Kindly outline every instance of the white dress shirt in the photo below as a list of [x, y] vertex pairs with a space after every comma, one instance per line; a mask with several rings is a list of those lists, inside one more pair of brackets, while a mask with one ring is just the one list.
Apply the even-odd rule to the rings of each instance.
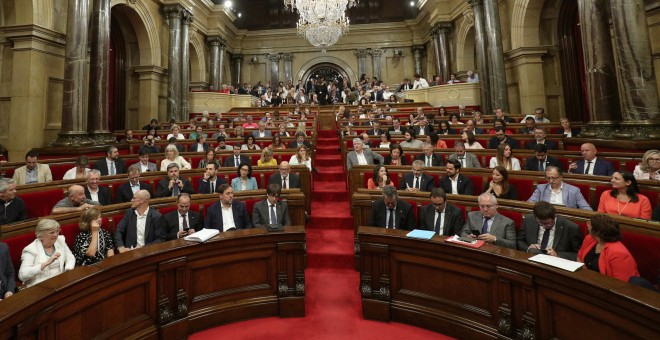
[[226, 207], [221, 203], [222, 214], [223, 224], [223, 232], [224, 232], [232, 228], [235, 228], [235, 223], [234, 223], [232, 206]]
[[149, 210], [149, 208], [146, 209], [143, 215], [140, 215], [136, 209], [135, 213], [137, 217], [137, 224], [136, 222], [137, 230], [137, 243], [138, 247], [141, 247], [145, 245], [145, 238], [146, 222], [146, 218], [148, 214]]

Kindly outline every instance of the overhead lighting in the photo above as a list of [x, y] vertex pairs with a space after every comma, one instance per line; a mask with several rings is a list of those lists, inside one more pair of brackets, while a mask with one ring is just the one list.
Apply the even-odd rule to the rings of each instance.
[[234, 3], [230, 0], [226, 0], [224, 3], [224, 7], [231, 8], [232, 8], [233, 4]]
[[326, 48], [335, 44], [340, 36], [348, 32], [349, 21], [345, 15], [346, 9], [355, 6], [358, 0], [284, 0], [285, 9], [296, 10], [299, 14], [299, 20], [297, 24], [298, 33], [307, 39], [313, 46], [321, 48], [324, 53]]
[[411, 1], [410, 4], [411, 8], [413, 6], [415, 6], [415, 2], [413, 1]]
[[242, 13], [239, 12], [237, 15], [240, 19], [241, 15], [242, 17]]

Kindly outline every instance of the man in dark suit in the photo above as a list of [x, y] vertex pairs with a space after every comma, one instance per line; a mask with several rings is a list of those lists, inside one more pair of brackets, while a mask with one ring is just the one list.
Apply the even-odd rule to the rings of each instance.
[[441, 156], [433, 152], [433, 145], [427, 142], [422, 144], [423, 154], [416, 157], [416, 160], [420, 160], [420, 161], [424, 162], [425, 167], [436, 167], [443, 166], [444, 164]]
[[586, 143], [581, 146], [581, 153], [584, 158], [575, 162], [570, 163], [569, 168], [570, 173], [606, 176], [611, 176], [615, 171], [614, 167], [611, 162], [606, 160], [597, 158], [597, 150], [594, 144], [590, 143]]
[[311, 150], [311, 144], [307, 141], [305, 140], [306, 136], [305, 132], [300, 131], [295, 133], [296, 140], [289, 143], [288, 148], [295, 149], [297, 149], [299, 146], [304, 145], [309, 149], [307, 150]]
[[431, 129], [433, 128], [428, 125], [428, 121], [425, 116], [421, 121], [420, 119], [420, 125], [416, 126], [413, 127], [413, 131], [415, 132], [415, 136], [425, 135], [429, 135], [433, 130]]
[[495, 111], [496, 119], [500, 119], [504, 120], [507, 124], [512, 122], [512, 119], [505, 114], [502, 108], [496, 108]]
[[156, 197], [178, 197], [180, 193], [184, 193], [193, 194], [194, 191], [190, 182], [186, 179], [179, 176], [179, 167], [177, 163], [172, 163], [167, 166], [168, 177], [160, 181], [157, 186]]
[[103, 186], [99, 186], [100, 180], [100, 170], [93, 169], [88, 172], [86, 178], [87, 184], [85, 187], [85, 196], [89, 199], [98, 202], [102, 205], [109, 205], [113, 204], [110, 191], [108, 187]]
[[117, 190], [115, 199], [116, 203], [122, 203], [131, 201], [135, 193], [140, 190], [145, 190], [149, 192], [150, 196], [152, 195], [152, 186], [146, 183], [139, 181], [140, 177], [140, 169], [138, 165], [134, 165], [128, 168], [128, 181], [121, 185]]
[[412, 164], [412, 168], [411, 172], [404, 174], [403, 179], [400, 185], [400, 190], [430, 192], [435, 186], [433, 177], [427, 174], [423, 173], [424, 162], [420, 160], [415, 160]]
[[[217, 229], [222, 232], [239, 229], [248, 229], [253, 228], [245, 203], [237, 200], [234, 200], [232, 187], [228, 184], [222, 184], [219, 189], [219, 193], [220, 201], [215, 203], [207, 208], [206, 215], [204, 223], [204, 227], [210, 229]], [[233, 218], [227, 225], [224, 224], [222, 213], [231, 211]]]
[[380, 128], [380, 122], [376, 121], [374, 121], [373, 128], [369, 129], [366, 133], [370, 136], [379, 136], [385, 132], [385, 131]]
[[536, 254], [541, 253], [566, 259], [576, 261], [578, 251], [582, 245], [583, 235], [578, 225], [561, 216], [556, 216], [556, 209], [552, 204], [542, 201], [535, 204], [533, 210], [533, 214], [526, 215], [518, 234], [517, 241], [518, 250]]
[[196, 143], [191, 145], [190, 146], [188, 151], [193, 152], [207, 152], [209, 147], [207, 140], [206, 134], [199, 134], [194, 138], [196, 139]]
[[512, 149], [519, 149], [519, 142], [513, 138], [505, 134], [505, 129], [499, 126], [495, 128], [495, 136], [489, 139], [488, 144], [488, 149], [497, 149], [498, 146], [503, 143], [507, 143]]
[[534, 117], [527, 117], [525, 120], [525, 122], [526, 126], [522, 127], [521, 130], [521, 134], [534, 134], [534, 130], [536, 127], [536, 123]]
[[181, 193], [177, 199], [177, 209], [162, 216], [164, 226], [166, 231], [166, 240], [172, 240], [182, 238], [202, 229], [203, 225], [199, 212], [190, 211], [191, 199], [190, 195], [186, 193]]
[[236, 143], [233, 147], [233, 155], [226, 158], [224, 162], [224, 166], [227, 167], [239, 167], [237, 166], [244, 163], [251, 164], [250, 160], [247, 156], [243, 155], [241, 155], [241, 147], [239, 143]]
[[475, 122], [473, 119], [469, 119], [466, 123], [465, 127], [465, 131], [469, 131], [476, 135], [477, 134], [485, 134], [485, 130], [481, 128], [477, 127]]
[[464, 168], [481, 168], [481, 164], [477, 156], [471, 153], [467, 153], [464, 143], [460, 141], [455, 141], [454, 148], [455, 152], [450, 155], [448, 159], [453, 160], [459, 161]]
[[400, 135], [404, 135], [407, 130], [406, 127], [405, 127], [400, 124], [400, 120], [397, 116], [392, 119], [392, 124], [393, 126], [388, 129], [390, 135], [394, 135], [396, 134]]
[[[462, 230], [462, 236], [466, 236], [478, 239], [499, 246], [514, 249], [516, 249], [516, 233], [514, 221], [498, 213], [497, 199], [491, 193], [485, 193], [478, 196], [478, 201], [480, 210], [469, 212], [467, 220]], [[474, 235], [479, 232], [478, 236]]]
[[439, 187], [443, 189], [447, 193], [451, 194], [472, 195], [473, 193], [473, 184], [469, 178], [460, 174], [461, 165], [459, 161], [453, 160], [448, 160], [446, 167], [446, 175], [440, 181]]
[[106, 148], [106, 158], [95, 161], [93, 168], [99, 170], [102, 176], [114, 175], [118, 174], [122, 174], [126, 173], [126, 168], [124, 160], [118, 158], [118, 150], [116, 146], [112, 145]]
[[394, 186], [385, 186], [382, 191], [382, 199], [377, 200], [372, 203], [371, 211], [368, 223], [369, 226], [391, 229], [411, 230], [415, 228], [415, 222], [412, 207], [409, 203], [398, 199], [398, 194]]
[[539, 171], [544, 172], [548, 166], [554, 166], [561, 169], [561, 163], [555, 158], [547, 155], [547, 148], [545, 144], [537, 144], [534, 149], [535, 155], [529, 158], [525, 166], [525, 170], [532, 171]]
[[[141, 247], [149, 244], [162, 242], [166, 240], [166, 232], [162, 221], [161, 214], [155, 209], [151, 209], [149, 206], [150, 195], [148, 191], [144, 190], [137, 191], [132, 200], [132, 205], [126, 212], [123, 218], [119, 223], [115, 231], [114, 238], [115, 245], [120, 253], [123, 253], [137, 247]], [[144, 230], [138, 231], [139, 226], [141, 229], [142, 221], [138, 224], [138, 218], [144, 219]]]
[[[180, 144], [178, 144], [178, 140], [177, 138], [173, 136], [168, 139], [168, 146], [170, 145], [174, 145], [179, 152], [180, 153], [184, 152], [184, 146]], [[166, 145], [165, 149], [167, 147]]]
[[13, 295], [16, 290], [15, 274], [15, 270], [10, 256], [8, 244], [4, 243], [0, 243], [0, 284], [0, 301], [8, 298]]
[[271, 175], [268, 182], [270, 186], [270, 184], [279, 184], [282, 189], [298, 188], [302, 190], [302, 187], [299, 175], [294, 173], [290, 173], [291, 168], [288, 161], [282, 161], [279, 166], [279, 173]]
[[151, 119], [150, 123], [146, 125], [142, 128], [144, 131], [148, 133], [149, 131], [149, 130], [153, 129], [157, 132], [158, 128], [159, 130], [158, 120], [154, 118], [155, 119]]
[[432, 230], [439, 235], [449, 236], [460, 235], [464, 221], [463, 214], [461, 210], [457, 207], [447, 203], [447, 199], [445, 191], [441, 188], [434, 188], [431, 192], [430, 201], [431, 203], [424, 206], [419, 214], [418, 223], [419, 229], [426, 230]]
[[541, 127], [535, 127], [534, 132], [535, 140], [530, 142], [526, 144], [526, 149], [534, 149], [537, 145], [541, 144], [546, 146], [548, 150], [558, 150], [558, 144], [556, 141], [548, 140], [546, 138], [546, 133], [545, 128]]
[[279, 198], [281, 194], [281, 188], [279, 184], [269, 184], [266, 190], [267, 196], [263, 201], [255, 203], [252, 214], [252, 220], [255, 228], [265, 228], [269, 224], [273, 225], [288, 226], [291, 224], [287, 203], [280, 201]]
[[199, 194], [204, 194], [217, 193], [220, 185], [227, 183], [225, 179], [217, 176], [217, 163], [211, 163], [206, 165], [206, 170], [203, 179], [199, 182], [198, 191]]

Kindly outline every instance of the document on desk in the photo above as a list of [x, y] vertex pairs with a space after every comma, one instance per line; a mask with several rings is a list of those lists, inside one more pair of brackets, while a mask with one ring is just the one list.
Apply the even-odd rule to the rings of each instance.
[[572, 272], [574, 272], [581, 268], [584, 264], [582, 263], [544, 254], [539, 254], [529, 258], [530, 261], [541, 263]]
[[435, 235], [434, 231], [425, 230], [415, 229], [413, 231], [409, 232], [406, 236], [408, 237], [420, 239], [429, 240]]
[[184, 237], [184, 240], [198, 242], [205, 242], [215, 236], [219, 234], [219, 230], [215, 229], [202, 229], [202, 230], [194, 233], [194, 234]]

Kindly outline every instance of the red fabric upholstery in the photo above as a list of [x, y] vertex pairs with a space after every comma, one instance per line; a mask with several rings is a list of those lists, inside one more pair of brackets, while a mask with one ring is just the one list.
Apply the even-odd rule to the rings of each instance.
[[656, 207], [658, 204], [658, 193], [657, 191], [645, 190], [640, 190], [640, 193], [648, 198], [650, 202], [652, 207]]
[[49, 164], [50, 169], [52, 174], [53, 180], [61, 180], [66, 172], [75, 166], [74, 162], [69, 162], [71, 163], [61, 163]]
[[516, 229], [518, 230], [521, 226], [522, 224], [523, 216], [524, 215], [519, 212], [502, 210], [497, 211], [502, 215], [511, 219], [514, 221]]
[[468, 175], [470, 176], [466, 176], [472, 181], [474, 190], [473, 195], [478, 196], [482, 192], [484, 185], [482, 176], [474, 175]]
[[28, 218], [35, 218], [50, 215], [53, 206], [63, 198], [64, 198], [64, 190], [56, 188], [47, 190], [24, 193], [20, 195], [24, 202], [26, 207]]
[[658, 260], [658, 249], [660, 249], [660, 239], [650, 236], [622, 231], [622, 242], [628, 249], [634, 258], [637, 264], [638, 270], [641, 276], [653, 282], [656, 282], [660, 268]]
[[517, 192], [518, 196], [518, 200], [525, 201], [532, 196], [535, 189], [535, 186], [532, 180], [526, 179], [519, 179], [509, 178], [510, 186], [513, 186]]

